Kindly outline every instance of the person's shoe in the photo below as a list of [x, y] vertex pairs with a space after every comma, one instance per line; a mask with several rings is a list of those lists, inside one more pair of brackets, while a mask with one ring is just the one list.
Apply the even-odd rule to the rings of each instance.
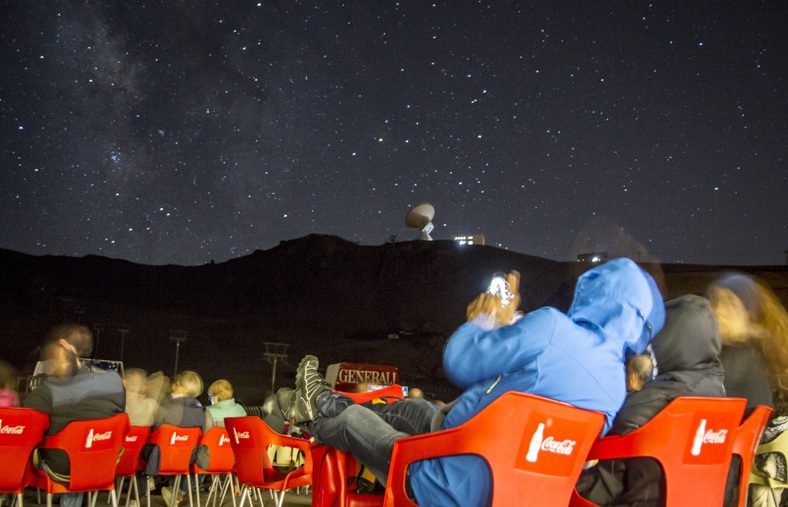
[[[167, 505], [169, 506], [172, 499], [172, 495], [173, 495], [171, 487], [162, 487], [162, 497]], [[176, 497], [175, 505], [176, 507], [179, 505], [183, 498], [182, 494], [178, 493]]]
[[284, 387], [278, 390], [276, 394], [276, 402], [285, 420], [290, 422], [291, 418], [291, 413], [295, 404], [295, 389]]
[[330, 386], [318, 371], [319, 360], [314, 356], [308, 355], [301, 360], [297, 369], [296, 378], [295, 402], [292, 407], [290, 417], [291, 422], [298, 424], [311, 421], [315, 419], [320, 415], [316, 403], [317, 397], [324, 392], [332, 390]]

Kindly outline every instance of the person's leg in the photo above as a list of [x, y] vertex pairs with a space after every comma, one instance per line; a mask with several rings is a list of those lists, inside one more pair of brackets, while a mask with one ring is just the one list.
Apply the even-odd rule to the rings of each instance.
[[409, 436], [409, 434], [395, 429], [374, 412], [364, 405], [350, 405], [333, 417], [321, 417], [309, 423], [308, 428], [313, 437], [319, 442], [342, 451], [352, 453], [358, 461], [364, 465], [382, 484], [386, 484], [389, 467], [394, 443], [397, 439]]
[[[412, 435], [430, 432], [432, 418], [438, 409], [435, 405], [423, 399], [416, 398], [399, 401], [390, 404], [378, 403], [367, 403], [361, 404], [375, 413], [397, 430]], [[316, 405], [320, 415], [327, 417], [337, 417], [348, 407], [355, 404], [352, 399], [340, 393], [334, 392], [325, 392], [317, 397]]]
[[317, 396], [316, 404], [319, 414], [326, 417], [335, 417], [339, 415], [348, 407], [356, 404], [351, 398], [341, 393], [332, 391], [327, 391]]
[[65, 493], [61, 495], [60, 502], [61, 507], [81, 507], [83, 502], [83, 493]]
[[369, 408], [395, 429], [410, 435], [416, 435], [430, 432], [432, 419], [438, 408], [430, 402], [420, 398], [414, 398], [395, 402], [390, 404], [366, 404]]

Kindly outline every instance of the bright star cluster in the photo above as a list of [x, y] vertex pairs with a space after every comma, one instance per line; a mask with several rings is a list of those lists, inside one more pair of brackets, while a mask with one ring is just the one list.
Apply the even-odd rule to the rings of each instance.
[[391, 1], [103, 2], [9, 0], [0, 4], [0, 120], [2, 172], [0, 176], [0, 247], [38, 255], [100, 255], [148, 264], [197, 264], [234, 258], [309, 234], [330, 234], [367, 245], [415, 239], [419, 232], [404, 226], [405, 211], [413, 204], [429, 201], [435, 208], [433, 239], [482, 233], [490, 245], [557, 260], [570, 260], [582, 250], [613, 250], [622, 238], [659, 261], [707, 264], [783, 264], [788, 246], [788, 141], [788, 37], [788, 6], [784, 1], [646, 2]]

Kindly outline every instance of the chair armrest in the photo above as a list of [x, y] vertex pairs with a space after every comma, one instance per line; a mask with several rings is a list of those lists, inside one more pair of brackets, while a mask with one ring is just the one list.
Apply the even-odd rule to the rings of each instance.
[[307, 474], [311, 474], [313, 469], [313, 465], [311, 449], [315, 445], [312, 441], [301, 438], [289, 436], [290, 435], [275, 434], [277, 435], [271, 438], [271, 444], [286, 447], [298, 449], [304, 453], [304, 465], [298, 469], [299, 473]]
[[427, 459], [459, 454], [467, 454], [462, 446], [461, 427], [456, 427], [440, 431], [408, 437], [396, 441], [394, 445], [384, 503], [384, 507], [393, 505], [413, 507], [418, 505], [408, 497], [405, 485], [408, 466], [413, 462]]

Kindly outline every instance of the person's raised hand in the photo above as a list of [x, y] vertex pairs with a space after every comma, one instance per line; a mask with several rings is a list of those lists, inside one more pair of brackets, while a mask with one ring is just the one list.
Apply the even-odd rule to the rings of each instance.
[[471, 321], [484, 314], [494, 328], [512, 324], [515, 320], [515, 315], [520, 303], [519, 284], [520, 276], [519, 272], [513, 270], [506, 277], [509, 292], [511, 293], [511, 297], [506, 301], [502, 298], [500, 294], [492, 294], [488, 292], [482, 293], [473, 300], [468, 306], [466, 311], [467, 321]]
[[520, 273], [513, 269], [506, 277], [508, 289], [512, 295], [511, 300], [504, 306], [500, 296], [496, 296], [499, 307], [495, 314], [496, 327], [503, 326], [512, 324], [515, 320], [515, 314], [520, 306], [521, 298], [519, 291]]

